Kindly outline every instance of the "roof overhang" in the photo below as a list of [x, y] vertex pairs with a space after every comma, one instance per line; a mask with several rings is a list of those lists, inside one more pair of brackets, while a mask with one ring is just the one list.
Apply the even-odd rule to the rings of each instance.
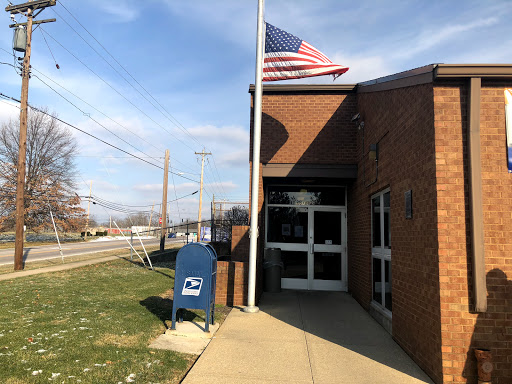
[[512, 79], [512, 64], [439, 64], [435, 66], [433, 73], [434, 75], [434, 79], [443, 78], [458, 78], [462, 77], [469, 78], [476, 77], [498, 79]]
[[[263, 84], [263, 93], [306, 93], [310, 92], [315, 93], [338, 93], [342, 92], [346, 93], [355, 92], [358, 84]], [[255, 85], [251, 84], [249, 88], [249, 93], [254, 93], [255, 89]]]
[[[316, 94], [343, 93], [363, 93], [381, 91], [400, 88], [422, 84], [432, 83], [449, 79], [473, 78], [478, 77], [483, 79], [504, 80], [512, 80], [512, 64], [432, 64], [391, 75], [355, 84], [263, 84], [263, 92], [267, 94], [272, 93], [280, 94], [293, 93], [312, 93]], [[252, 83], [249, 88], [249, 93], [254, 94], [255, 87]]]
[[268, 163], [266, 164], [262, 164], [262, 177], [269, 178], [288, 178], [292, 177], [301, 178], [314, 178], [353, 179], [357, 178], [357, 164], [299, 164]]
[[433, 83], [437, 80], [472, 78], [478, 77], [484, 79], [512, 79], [512, 64], [432, 64], [426, 66], [364, 82], [358, 84], [358, 93], [374, 92], [379, 91], [388, 90], [429, 83]]

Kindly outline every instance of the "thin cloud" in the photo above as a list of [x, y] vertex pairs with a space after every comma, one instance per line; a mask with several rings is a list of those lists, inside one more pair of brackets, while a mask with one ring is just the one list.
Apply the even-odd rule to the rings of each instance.
[[219, 166], [224, 167], [239, 167], [242, 163], [245, 167], [249, 167], [249, 148], [247, 148], [221, 155], [218, 160]]
[[[158, 192], [162, 194], [163, 184], [141, 184], [133, 186], [133, 190], [137, 191], [146, 192]], [[169, 185], [169, 189], [174, 189], [175, 188], [177, 192], [188, 191], [193, 191], [198, 189], [198, 185], [194, 183], [182, 183], [184, 184], [179, 184], [174, 187], [171, 185]]]
[[228, 193], [231, 191], [236, 190], [239, 186], [231, 181], [226, 181], [228, 182], [219, 182], [209, 183], [204, 187], [210, 187], [219, 189], [219, 188]]
[[137, 7], [138, 2], [131, 0], [119, 0], [114, 3], [112, 3], [101, 1], [93, 1], [94, 4], [103, 11], [106, 12], [115, 17], [110, 19], [113, 22], [130, 22], [136, 19], [139, 15], [140, 11]]
[[239, 126], [228, 126], [218, 127], [211, 125], [207, 125], [205, 126], [200, 126], [187, 129], [190, 133], [190, 134], [197, 138], [206, 142], [209, 142], [210, 139], [221, 139], [224, 144], [229, 145], [248, 144], [248, 133], [243, 127]]
[[447, 26], [439, 29], [423, 31], [411, 44], [402, 49], [395, 52], [394, 57], [396, 59], [406, 59], [414, 56], [421, 52], [428, 50], [440, 44], [445, 43], [461, 34], [475, 29], [479, 29], [491, 26], [498, 23], [499, 19], [495, 17], [490, 17], [484, 19], [478, 20], [465, 24], [459, 24]]

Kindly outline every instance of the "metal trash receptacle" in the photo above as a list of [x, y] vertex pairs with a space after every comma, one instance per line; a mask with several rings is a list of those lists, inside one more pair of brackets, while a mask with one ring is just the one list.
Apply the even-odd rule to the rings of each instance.
[[264, 273], [264, 286], [263, 288], [264, 292], [268, 292], [272, 293], [281, 292], [281, 277], [283, 266], [281, 255], [281, 248], [266, 248], [264, 254], [264, 261], [263, 265]]

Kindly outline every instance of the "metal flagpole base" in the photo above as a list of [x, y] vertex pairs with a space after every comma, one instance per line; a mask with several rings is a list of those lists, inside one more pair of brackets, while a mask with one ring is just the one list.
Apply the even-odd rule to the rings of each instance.
[[259, 311], [259, 307], [255, 306], [246, 306], [248, 307], [244, 307], [242, 311], [246, 313], [258, 313]]

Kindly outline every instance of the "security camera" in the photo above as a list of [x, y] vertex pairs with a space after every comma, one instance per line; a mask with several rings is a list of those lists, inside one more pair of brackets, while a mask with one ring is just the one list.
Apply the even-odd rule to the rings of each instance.
[[352, 117], [351, 120], [353, 122], [354, 122], [360, 119], [360, 113], [358, 113]]

